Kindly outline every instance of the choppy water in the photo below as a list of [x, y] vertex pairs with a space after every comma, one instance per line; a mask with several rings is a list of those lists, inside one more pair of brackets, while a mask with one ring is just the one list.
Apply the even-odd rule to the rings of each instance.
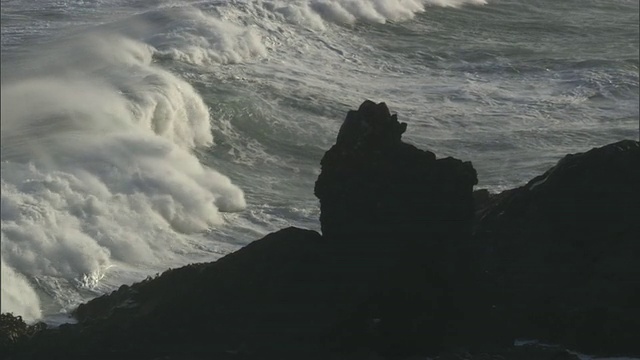
[[367, 99], [386, 102], [410, 126], [404, 139], [438, 154], [474, 161], [482, 187], [498, 190], [519, 185], [548, 168], [563, 155], [626, 138], [637, 139], [639, 112], [638, 0], [518, 0], [430, 0], [164, 1], [160, 0], [66, 1], [3, 0], [1, 9], [2, 59], [1, 165], [2, 177], [2, 311], [14, 311], [29, 320], [65, 321], [64, 313], [80, 302], [152, 274], [191, 262], [215, 259], [267, 233], [289, 225], [318, 229], [319, 208], [312, 191], [322, 155], [333, 143], [345, 113]]

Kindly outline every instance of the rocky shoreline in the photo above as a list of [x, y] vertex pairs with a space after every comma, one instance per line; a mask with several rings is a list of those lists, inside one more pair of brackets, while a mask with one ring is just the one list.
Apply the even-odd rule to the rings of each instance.
[[640, 221], [640, 148], [638, 141], [626, 140], [562, 158], [556, 165], [524, 186], [495, 194], [473, 189], [478, 177], [471, 163], [451, 158], [442, 158], [401, 141], [407, 126], [390, 113], [386, 105], [365, 101], [357, 111], [349, 111], [335, 143], [321, 161], [322, 170], [313, 191], [320, 200], [322, 233], [290, 227], [268, 235], [212, 263], [194, 264], [164, 272], [161, 276], [124, 287], [79, 306], [73, 314], [79, 323], [46, 330], [42, 325], [29, 326], [7, 313], [0, 318], [0, 350], [7, 359], [382, 359], [576, 359], [564, 349], [533, 346], [513, 347], [515, 338], [533, 338], [593, 354], [612, 356], [640, 356]]

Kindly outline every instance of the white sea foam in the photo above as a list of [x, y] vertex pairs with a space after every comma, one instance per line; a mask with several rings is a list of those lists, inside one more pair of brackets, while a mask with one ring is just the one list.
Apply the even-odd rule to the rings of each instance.
[[250, 59], [266, 55], [266, 49], [259, 34], [253, 28], [223, 20], [192, 7], [180, 7], [176, 8], [166, 8], [141, 15], [134, 21], [142, 21], [149, 24], [148, 31], [145, 35], [146, 41], [157, 49], [156, 56], [181, 61], [195, 65], [230, 64], [240, 63]]
[[[486, 5], [486, 0], [255, 0], [239, 3], [232, 2], [232, 6], [225, 6], [221, 3], [217, 10], [221, 12], [224, 18], [242, 26], [249, 24], [279, 32], [283, 29], [279, 26], [283, 23], [295, 24], [313, 30], [325, 31], [330, 24], [351, 25], [358, 23], [377, 23], [382, 24], [390, 22], [406, 21], [425, 11], [427, 6], [456, 7], [464, 5]], [[252, 49], [258, 49], [257, 42], [260, 38], [257, 32], [252, 32], [250, 37], [246, 32], [230, 31], [230, 33], [245, 34], [240, 42], [244, 48], [248, 43]], [[255, 52], [263, 56], [262, 48]], [[252, 26], [244, 28], [253, 30]], [[275, 23], [271, 27], [268, 23]]]
[[411, 19], [416, 14], [424, 11], [424, 2], [420, 0], [309, 0], [305, 1], [272, 1], [258, 2], [259, 5], [263, 6], [267, 9], [283, 15], [288, 22], [306, 25], [314, 29], [325, 29], [322, 20], [332, 23], [343, 24], [353, 24], [359, 21], [363, 22], [384, 23], [388, 21], [398, 21]]
[[220, 211], [237, 211], [245, 206], [243, 192], [225, 176], [201, 164], [191, 151], [194, 147], [213, 145], [208, 109], [191, 85], [153, 64], [153, 48], [143, 43], [117, 36], [95, 34], [67, 41], [21, 64], [11, 64], [16, 74], [2, 86], [2, 170], [2, 311], [13, 311], [32, 321], [40, 316], [37, 296], [24, 275], [31, 277], [47, 276], [67, 280], [79, 288], [95, 286], [113, 261], [161, 268], [179, 253], [191, 251], [188, 235], [224, 223]]
[[464, 5], [486, 5], [486, 0], [307, 0], [305, 1], [273, 1], [265, 2], [266, 7], [282, 14], [290, 21], [296, 23], [305, 23], [313, 28], [323, 28], [322, 24], [318, 24], [318, 16], [328, 22], [340, 24], [353, 24], [357, 22], [385, 23], [389, 21], [404, 21], [412, 18], [417, 14], [425, 11], [425, 5], [449, 7], [458, 7]]
[[486, 5], [488, 1], [484, 0], [426, 0], [425, 2], [429, 5], [447, 7], [459, 7], [465, 5]]
[[41, 317], [40, 303], [37, 295], [26, 279], [21, 275], [8, 266], [2, 261], [0, 270], [2, 287], [0, 300], [2, 312], [10, 312], [16, 315], [20, 315], [26, 322], [33, 322]]

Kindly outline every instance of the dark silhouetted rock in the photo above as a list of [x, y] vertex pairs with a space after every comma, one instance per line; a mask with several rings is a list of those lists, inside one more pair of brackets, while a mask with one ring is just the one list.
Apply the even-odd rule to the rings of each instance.
[[[321, 162], [322, 170], [315, 186], [315, 194], [320, 199], [322, 232], [326, 238], [351, 243], [357, 242], [362, 251], [380, 246], [374, 242], [379, 239], [387, 250], [401, 246], [413, 238], [425, 239], [439, 232], [447, 231], [446, 238], [468, 230], [473, 213], [472, 187], [477, 183], [476, 173], [470, 162], [464, 162], [451, 158], [437, 160], [434, 154], [402, 142], [400, 137], [406, 129], [406, 124], [398, 122], [396, 115], [390, 115], [387, 105], [365, 101], [356, 112], [350, 110], [340, 130], [336, 144], [326, 153]], [[449, 223], [450, 227], [442, 226]]]
[[68, 359], [102, 358], [107, 359], [121, 359], [125, 358], [152, 359], [166, 356], [182, 359], [235, 359], [248, 357], [257, 358], [259, 354], [267, 354], [274, 358], [292, 358], [291, 354], [313, 353], [318, 346], [320, 334], [326, 333], [349, 308], [341, 303], [330, 277], [324, 278], [317, 259], [324, 253], [321, 236], [313, 231], [289, 228], [266, 236], [212, 263], [190, 265], [164, 272], [161, 276], [124, 287], [80, 306], [74, 313], [80, 323], [62, 328], [43, 332], [31, 340], [27, 348], [21, 347], [13, 350], [15, 359], [40, 358], [46, 354]]
[[47, 328], [46, 324], [40, 322], [33, 325], [27, 325], [24, 321], [21, 316], [15, 316], [11, 313], [2, 313], [0, 316], [0, 353], [2, 353], [11, 346], [15, 346], [22, 342], [26, 341], [35, 334]]
[[485, 260], [485, 266], [502, 288], [501, 306], [508, 308], [511, 314], [507, 322], [515, 335], [542, 339], [592, 353], [640, 355], [640, 220], [640, 148], [637, 141], [626, 140], [578, 154], [568, 155], [552, 168], [523, 186], [491, 197], [478, 212], [475, 237], [489, 255]]
[[[374, 343], [381, 354], [399, 356], [414, 352], [430, 353], [458, 341], [471, 333], [477, 334], [477, 329], [470, 330], [471, 323], [486, 321], [491, 304], [480, 294], [472, 294], [472, 289], [482, 288], [480, 275], [470, 252], [471, 225], [474, 213], [473, 187], [477, 182], [476, 172], [470, 163], [451, 158], [436, 159], [435, 154], [402, 142], [401, 137], [408, 125], [398, 122], [396, 115], [391, 115], [386, 105], [365, 101], [357, 111], [349, 111], [338, 135], [337, 142], [324, 156], [321, 162], [321, 172], [315, 185], [315, 194], [320, 199], [322, 232], [327, 241], [350, 255], [350, 263], [359, 268], [378, 269], [370, 272], [386, 282], [380, 293], [368, 300], [359, 316], [353, 317], [351, 325], [361, 328], [349, 328], [350, 341]], [[366, 340], [354, 338], [363, 334], [366, 326], [373, 326]], [[367, 324], [377, 318], [375, 326]], [[488, 342], [489, 336], [480, 342]]]

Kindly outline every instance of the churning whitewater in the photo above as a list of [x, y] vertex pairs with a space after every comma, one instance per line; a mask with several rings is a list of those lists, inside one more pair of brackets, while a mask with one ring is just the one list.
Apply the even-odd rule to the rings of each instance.
[[369, 99], [386, 102], [409, 125], [408, 140], [419, 147], [474, 162], [482, 186], [495, 191], [520, 184], [545, 170], [563, 155], [626, 138], [638, 139], [638, 1], [520, 1], [503, 0], [371, 0], [65, 1], [7, 0], [2, 3], [1, 168], [2, 312], [13, 312], [29, 321], [66, 322], [66, 314], [81, 302], [165, 270], [193, 262], [214, 260], [269, 232], [290, 225], [318, 229], [318, 204], [312, 193], [322, 154], [331, 146], [346, 111]]

